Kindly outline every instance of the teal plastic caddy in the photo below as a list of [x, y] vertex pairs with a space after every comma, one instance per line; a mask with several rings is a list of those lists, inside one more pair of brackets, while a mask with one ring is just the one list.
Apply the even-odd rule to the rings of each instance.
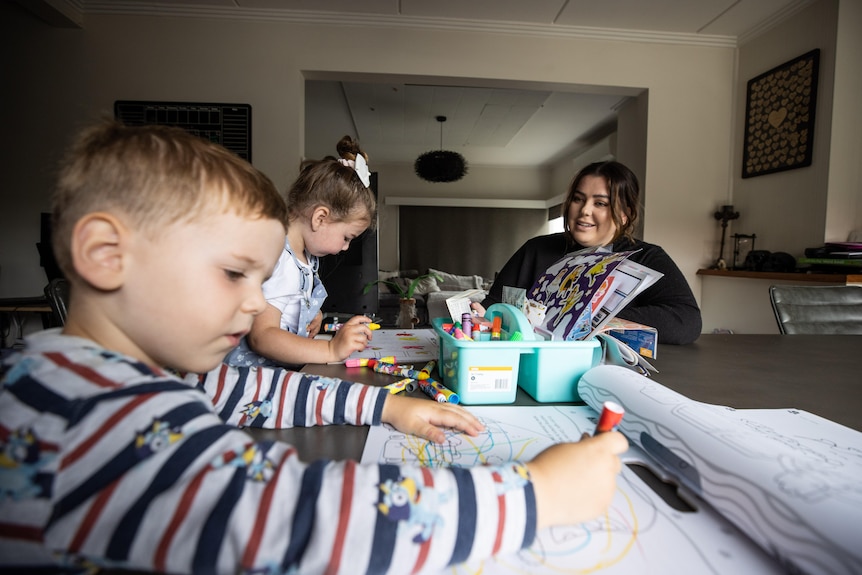
[[[434, 318], [432, 324], [439, 338], [439, 369], [445, 386], [458, 393], [461, 403], [469, 405], [514, 403], [518, 386], [539, 402], [572, 402], [581, 400], [576, 387], [582, 374], [601, 361], [601, 347], [598, 340], [568, 342], [562, 341], [546, 341], [537, 339], [527, 319], [521, 311], [509, 304], [494, 304], [487, 309], [485, 317], [491, 320], [497, 316], [501, 316], [503, 329], [500, 341], [481, 340], [475, 341], [456, 339], [442, 329], [442, 324], [450, 322], [450, 318]], [[519, 331], [524, 339], [518, 341], [508, 341], [514, 331]]]

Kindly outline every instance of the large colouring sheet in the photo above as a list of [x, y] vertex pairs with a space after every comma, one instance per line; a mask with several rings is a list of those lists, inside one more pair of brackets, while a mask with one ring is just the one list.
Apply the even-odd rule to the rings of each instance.
[[[580, 575], [597, 572], [603, 575], [690, 573], [755, 573], [762, 575], [784, 573], [778, 563], [708, 505], [701, 504], [696, 511], [680, 511], [664, 501], [628, 466], [624, 466], [611, 507], [605, 515], [584, 523], [556, 527], [541, 531], [531, 546], [515, 554], [459, 564], [444, 572], [451, 575]], [[469, 409], [485, 424], [485, 431], [475, 438], [462, 433], [448, 432], [446, 442], [439, 444], [401, 433], [386, 425], [371, 427], [362, 459], [364, 463], [416, 464], [428, 467], [498, 465], [515, 460], [528, 461], [550, 445], [565, 441], [577, 441], [585, 432], [590, 433], [595, 429], [597, 413], [588, 406], [476, 406]], [[632, 463], [647, 461], [646, 456], [636, 447], [632, 447], [623, 459]]]
[[785, 565], [789, 573], [862, 573], [862, 539], [859, 534], [862, 523], [862, 433], [798, 409], [749, 410], [696, 402], [629, 369], [615, 366], [600, 366], [587, 371], [578, 383], [580, 398], [595, 408], [610, 400], [625, 406], [626, 414], [618, 429], [679, 483], [694, 492]]

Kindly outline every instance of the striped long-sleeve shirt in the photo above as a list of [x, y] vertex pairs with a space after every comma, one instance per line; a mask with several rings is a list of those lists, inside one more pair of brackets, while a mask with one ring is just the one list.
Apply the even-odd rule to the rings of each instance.
[[25, 349], [6, 365], [0, 406], [0, 568], [33, 565], [67, 566], [71, 571], [91, 564], [176, 573], [433, 573], [448, 565], [514, 551], [532, 543], [535, 533], [535, 499], [522, 465], [439, 469], [329, 461], [301, 462], [294, 447], [280, 442], [256, 441], [238, 426], [283, 427], [331, 424], [378, 425], [387, 392], [372, 386], [277, 369], [215, 370], [197, 386], [81, 339], [50, 330], [29, 336]]

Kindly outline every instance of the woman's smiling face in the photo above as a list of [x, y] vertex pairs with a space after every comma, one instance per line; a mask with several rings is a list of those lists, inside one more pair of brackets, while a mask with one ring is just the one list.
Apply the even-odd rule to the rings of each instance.
[[575, 192], [567, 214], [568, 226], [572, 236], [577, 243], [585, 247], [592, 247], [609, 245], [613, 242], [618, 230], [611, 213], [611, 199], [605, 179], [600, 176], [586, 175], [580, 182]]

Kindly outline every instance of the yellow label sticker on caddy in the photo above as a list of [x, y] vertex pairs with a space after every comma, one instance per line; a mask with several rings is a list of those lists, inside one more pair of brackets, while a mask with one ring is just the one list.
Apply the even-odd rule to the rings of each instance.
[[469, 366], [467, 388], [468, 392], [507, 392], [513, 390], [513, 368], [510, 366]]

